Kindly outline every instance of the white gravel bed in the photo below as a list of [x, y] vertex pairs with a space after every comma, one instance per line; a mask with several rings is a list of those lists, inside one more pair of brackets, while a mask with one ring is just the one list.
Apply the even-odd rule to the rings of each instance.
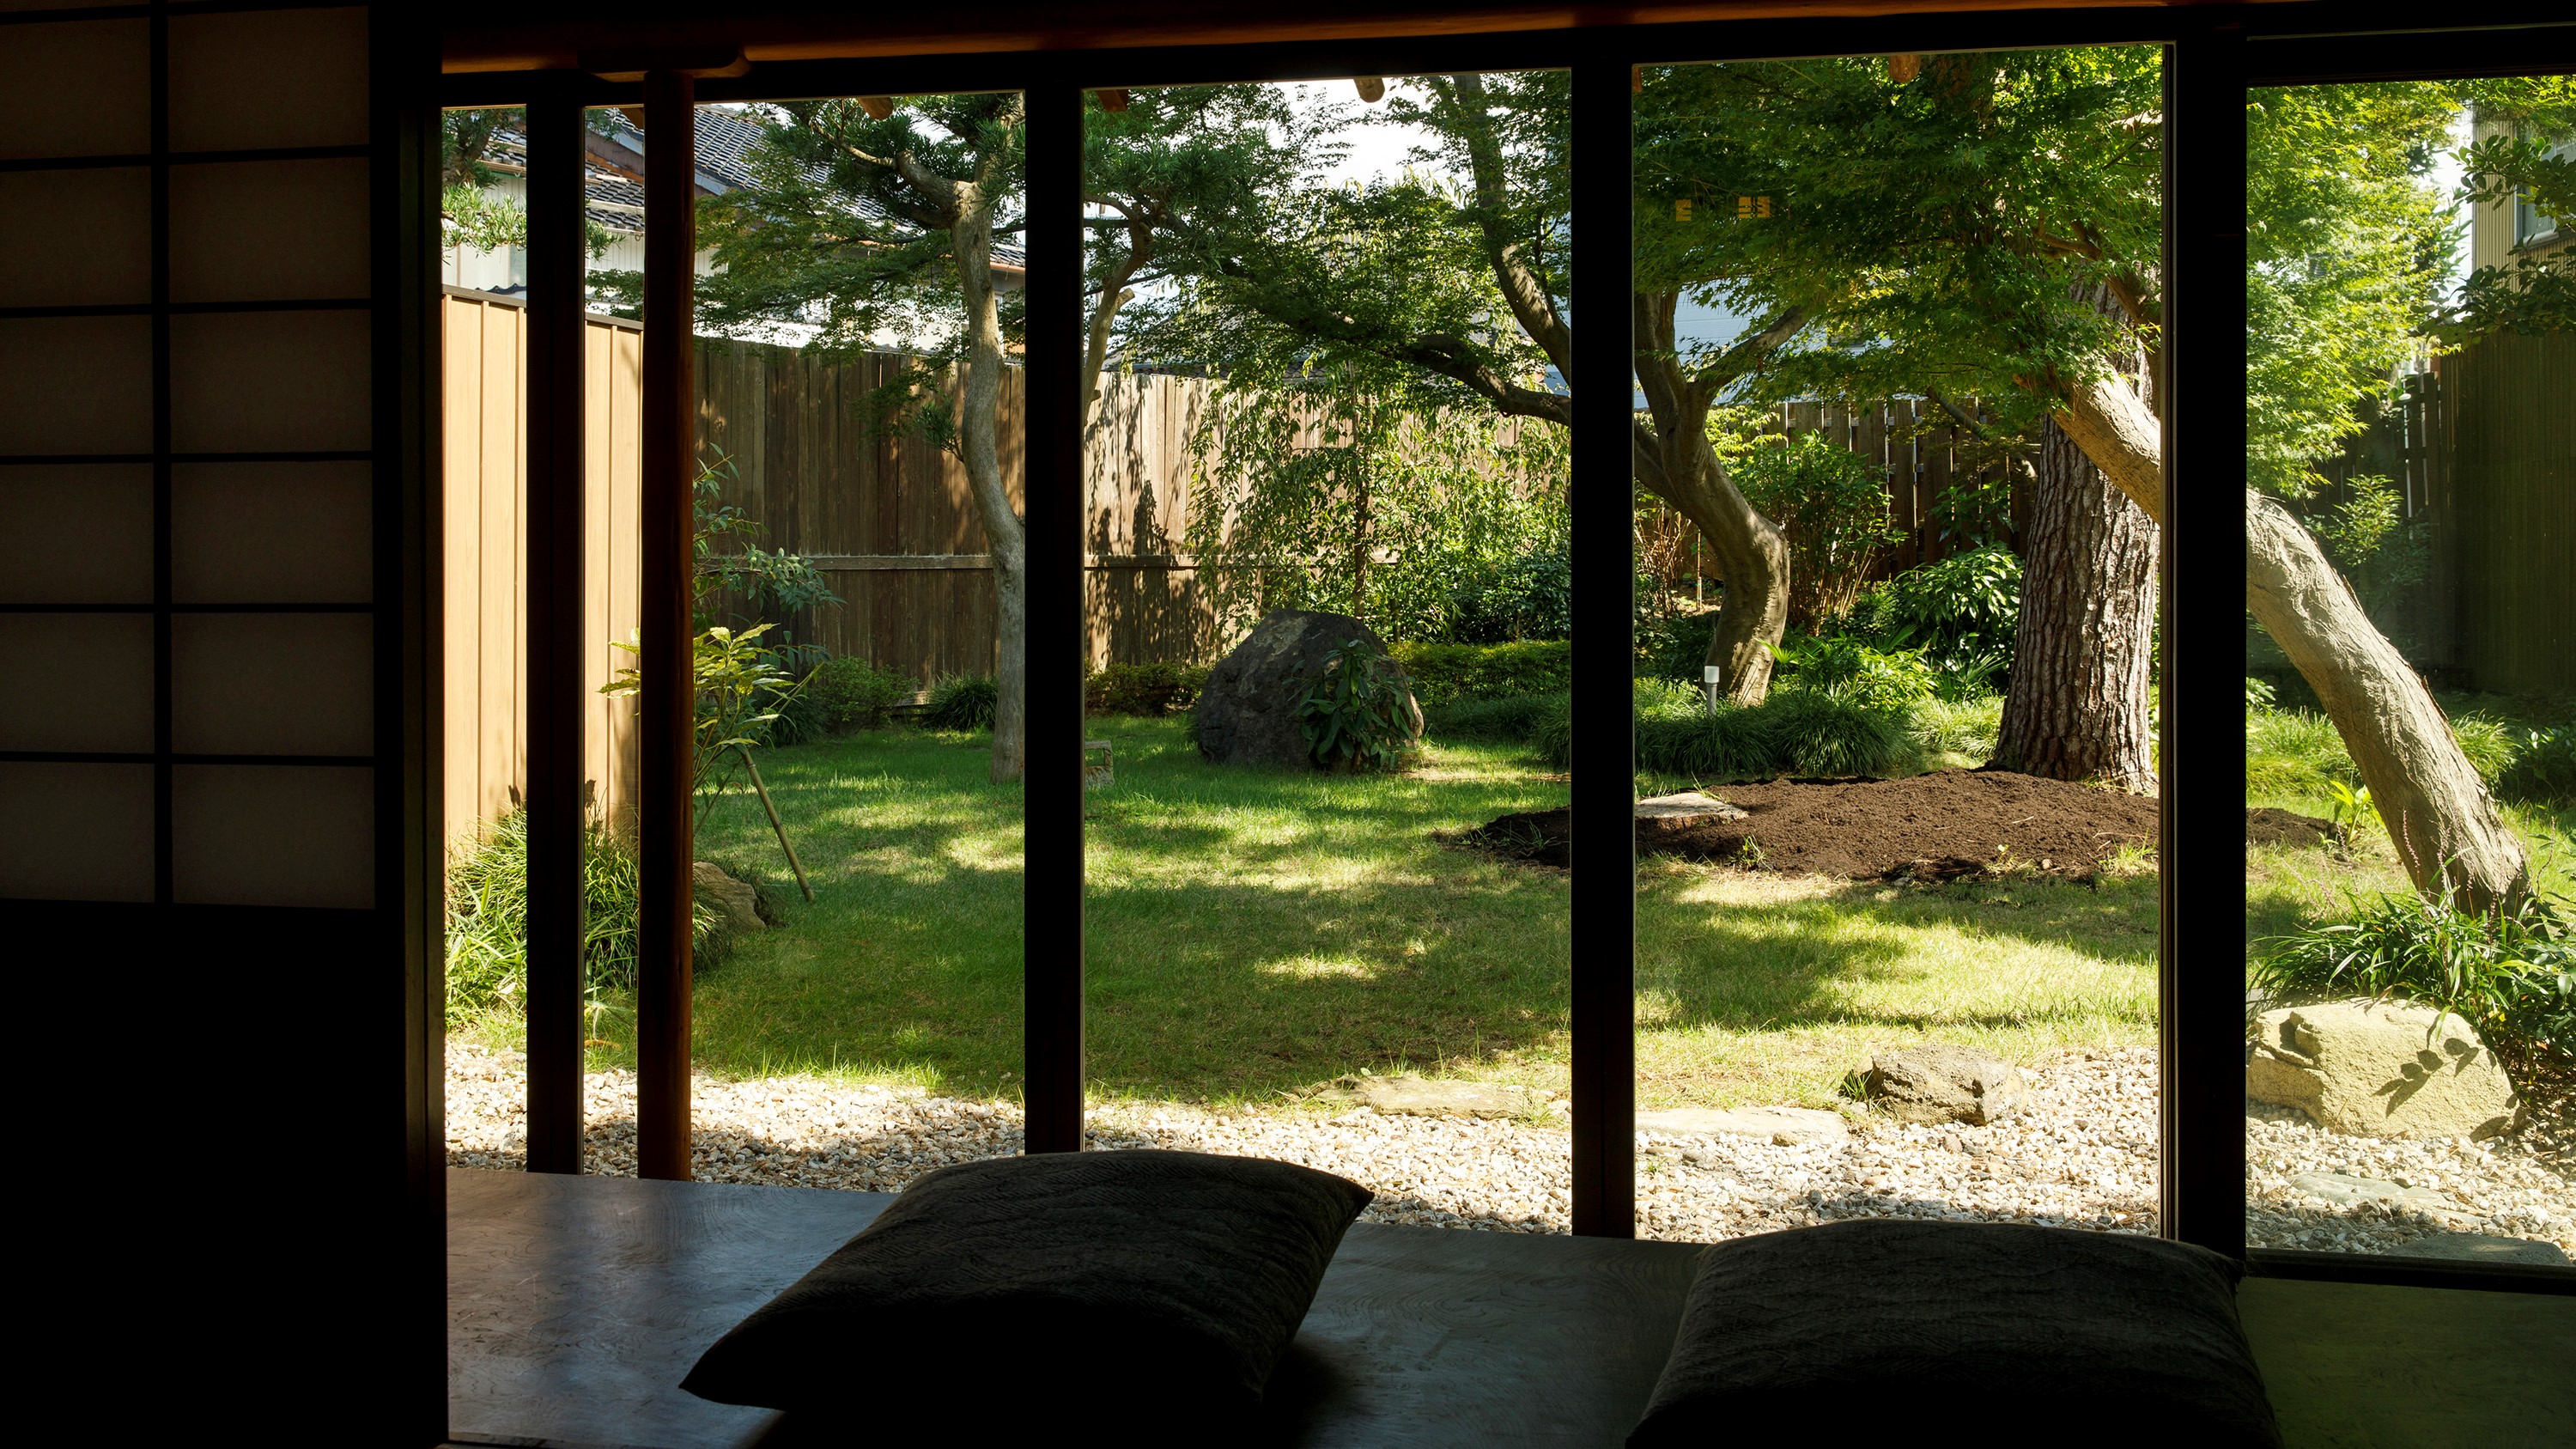
[[[2033, 1095], [2027, 1111], [1996, 1126], [1912, 1127], [1856, 1114], [1847, 1140], [1799, 1146], [1743, 1138], [1640, 1137], [1638, 1199], [1640, 1236], [1701, 1242], [1843, 1218], [1876, 1216], [2016, 1221], [2151, 1233], [2157, 1203], [2156, 1072], [2152, 1049], [2059, 1051], [2024, 1071]], [[1338, 1172], [1376, 1191], [1367, 1220], [1519, 1232], [1569, 1231], [1569, 1133], [1548, 1123], [1381, 1115], [1363, 1106], [1330, 1117], [1291, 1107], [1233, 1111], [1160, 1103], [1095, 1107], [1090, 1139], [1104, 1148], [1156, 1146], [1273, 1157]], [[2550, 1241], [2576, 1256], [2576, 1186], [2516, 1149], [2458, 1142], [2390, 1143], [2335, 1137], [2306, 1125], [2249, 1119], [2250, 1236], [2258, 1245], [2382, 1252], [2433, 1231], [2480, 1232]], [[939, 1166], [1019, 1151], [1019, 1107], [801, 1077], [726, 1082], [701, 1075], [693, 1080], [694, 1168], [700, 1180], [890, 1191]], [[519, 1168], [524, 1157], [523, 1059], [450, 1041], [446, 1063], [449, 1162], [464, 1167]], [[586, 1080], [587, 1171], [633, 1175], [633, 1074], [607, 1070]], [[2440, 1189], [2445, 1205], [2332, 1204], [2291, 1186], [2293, 1176], [2329, 1172]]]

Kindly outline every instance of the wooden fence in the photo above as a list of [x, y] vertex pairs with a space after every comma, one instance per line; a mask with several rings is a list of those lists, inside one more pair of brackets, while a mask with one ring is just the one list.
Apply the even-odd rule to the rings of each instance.
[[[948, 672], [992, 672], [998, 644], [988, 545], [960, 460], [925, 441], [870, 428], [864, 399], [912, 361], [882, 354], [834, 365], [792, 348], [701, 338], [698, 349], [701, 447], [727, 462], [722, 498], [762, 525], [759, 544], [809, 556], [844, 602], [782, 620], [792, 641], [864, 658], [926, 684]], [[525, 509], [522, 309], [513, 299], [453, 291], [445, 298], [447, 818], [452, 832], [506, 811], [522, 770]], [[1190, 520], [1188, 441], [1211, 385], [1199, 379], [1157, 375], [1107, 379], [1085, 466], [1086, 614], [1093, 663], [1204, 659], [1224, 644], [1199, 579], [1214, 564], [1184, 551]], [[631, 322], [591, 319], [586, 412], [590, 603], [586, 634], [599, 643], [591, 683], [606, 684], [628, 657], [610, 647], [637, 624], [640, 332]], [[1882, 572], [1942, 558], [1952, 547], [1933, 519], [1940, 492], [1966, 477], [1949, 428], [1918, 418], [1912, 402], [1787, 405], [1781, 419], [1790, 431], [1822, 431], [1886, 469], [1900, 542], [1885, 551]], [[632, 798], [636, 740], [632, 702], [599, 698], [588, 729], [590, 768], [602, 810], [617, 818]], [[1023, 496], [1023, 375], [1013, 368], [1002, 379], [1002, 466], [1015, 508]]]

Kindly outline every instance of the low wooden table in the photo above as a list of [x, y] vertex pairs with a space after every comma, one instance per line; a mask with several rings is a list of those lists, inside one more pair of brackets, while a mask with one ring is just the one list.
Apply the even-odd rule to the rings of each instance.
[[[699, 1401], [676, 1386], [705, 1346], [866, 1225], [892, 1198], [882, 1194], [456, 1170], [449, 1175], [451, 1423], [455, 1443], [594, 1449], [728, 1449], [800, 1438], [776, 1413]], [[1616, 1445], [1638, 1419], [1668, 1352], [1699, 1248], [1689, 1245], [1357, 1224], [1349, 1232], [1267, 1394], [1273, 1442], [1299, 1446]]]

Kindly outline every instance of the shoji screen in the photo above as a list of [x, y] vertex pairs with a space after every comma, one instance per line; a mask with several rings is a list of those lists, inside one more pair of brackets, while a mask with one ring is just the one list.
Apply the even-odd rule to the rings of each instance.
[[366, 8], [245, 10], [162, 5], [0, 25], [9, 83], [0, 87], [0, 846], [0, 897], [362, 909], [376, 904], [374, 579], [368, 19]]

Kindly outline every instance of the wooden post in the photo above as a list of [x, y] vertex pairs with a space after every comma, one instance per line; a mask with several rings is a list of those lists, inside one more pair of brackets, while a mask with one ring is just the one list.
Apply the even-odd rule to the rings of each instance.
[[1630, 66], [1622, 55], [1609, 53], [1576, 62], [1572, 76], [1573, 229], [1585, 257], [1583, 325], [1575, 335], [1572, 517], [1576, 761], [1570, 802], [1584, 870], [1575, 874], [1571, 905], [1572, 1227], [1575, 1234], [1631, 1238], [1635, 1233], [1633, 720], [1629, 674], [1633, 655], [1631, 413]]
[[1028, 591], [1024, 921], [1025, 1147], [1031, 1153], [1080, 1150], [1084, 1131], [1083, 785], [1080, 763], [1085, 635], [1080, 321], [1082, 260], [1080, 171], [1085, 120], [1080, 90], [1050, 83], [1026, 91], [1027, 156], [1026, 509]]
[[526, 372], [526, 737], [524, 810], [527, 836], [527, 1168], [536, 1172], [578, 1173], [582, 1162], [585, 719], [591, 702], [585, 660], [584, 377], [584, 118], [578, 102], [568, 98], [534, 100], [526, 107], [528, 244], [529, 251]]
[[695, 764], [695, 697], [692, 648], [693, 490], [696, 467], [693, 347], [694, 208], [694, 80], [682, 72], [646, 73], [646, 217], [641, 424], [641, 738], [637, 1156], [642, 1177], [684, 1180], [691, 1176], [690, 1073], [692, 962], [692, 804]]

